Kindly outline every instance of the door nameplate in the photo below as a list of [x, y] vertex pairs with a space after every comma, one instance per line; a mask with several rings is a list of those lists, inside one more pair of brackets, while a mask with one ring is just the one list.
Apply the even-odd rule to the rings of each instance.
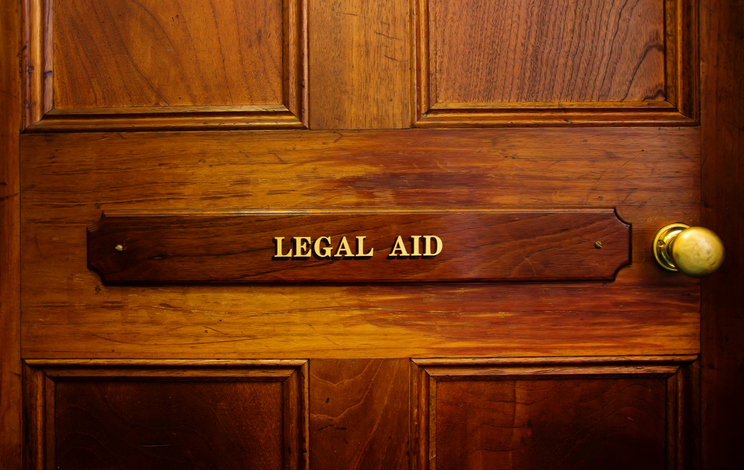
[[430, 211], [345, 211], [287, 211], [171, 212], [157, 213], [121, 211], [104, 213], [97, 224], [88, 228], [88, 265], [108, 284], [167, 284], [340, 283], [456, 282], [595, 280], [612, 280], [619, 269], [630, 262], [630, 225], [620, 220], [613, 209], [510, 210], [471, 210]]

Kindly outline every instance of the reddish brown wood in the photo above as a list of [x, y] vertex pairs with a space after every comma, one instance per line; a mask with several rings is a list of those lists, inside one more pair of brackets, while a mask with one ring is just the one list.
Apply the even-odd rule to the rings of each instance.
[[[105, 357], [116, 358], [241, 357], [264, 358], [319, 357], [505, 356], [648, 354], [696, 354], [699, 348], [698, 282], [662, 271], [649, 252], [657, 228], [679, 220], [697, 223], [699, 197], [697, 192], [698, 138], [696, 129], [659, 129], [483, 130], [430, 130], [362, 132], [301, 132], [63, 135], [23, 136], [24, 200], [24, 355], [45, 358]], [[617, 207], [620, 218], [633, 224], [633, 265], [620, 271], [614, 283], [543, 284], [334, 286], [107, 287], [87, 268], [85, 228], [100, 218], [101, 210], [153, 210], [237, 208], [292, 209], [298, 207], [365, 209], [427, 207], [520, 209], [532, 207]]]
[[250, 361], [219, 363], [180, 362], [120, 363], [43, 362], [35, 361], [26, 370], [30, 444], [27, 464], [29, 468], [79, 468], [92, 465], [108, 468], [160, 468], [182, 466], [205, 468], [243, 468], [247, 465], [259, 468], [306, 469], [307, 433], [303, 430], [307, 420], [306, 363], [294, 361], [254, 363]]
[[360, 359], [330, 360], [317, 359], [310, 361], [311, 450], [311, 468], [376, 469], [409, 469], [408, 425], [409, 421], [409, 361], [405, 359], [387, 360], [364, 360]]
[[88, 228], [88, 266], [99, 273], [106, 284], [135, 283], [347, 283], [504, 281], [613, 280], [618, 269], [630, 263], [630, 227], [618, 219], [613, 209], [535, 210], [527, 211], [470, 210], [452, 211], [356, 211], [258, 212], [228, 213], [134, 214], [127, 212], [104, 214], [99, 222]]
[[[658, 227], [676, 220], [696, 220], [698, 198], [690, 182], [695, 180], [697, 138], [695, 130], [648, 130], [500, 131], [424, 131], [380, 133], [314, 133], [208, 134], [99, 136], [29, 136], [25, 138], [26, 236], [26, 284], [26, 354], [37, 357], [151, 357], [161, 355], [168, 357], [296, 357], [310, 350], [325, 357], [425, 355], [486, 355], [595, 354], [648, 354], [697, 352], [697, 290], [695, 282], [662, 272], [649, 256], [649, 243]], [[609, 285], [409, 287], [353, 287], [169, 289], [106, 288], [86, 269], [84, 227], [99, 218], [101, 209], [159, 209], [268, 206], [289, 208], [296, 205], [327, 207], [347, 203], [375, 208], [386, 204], [463, 207], [522, 207], [530, 205], [617, 205], [622, 218], [634, 224], [634, 264]], [[73, 298], [76, 315], [67, 321]], [[294, 338], [288, 342], [277, 331]]]
[[142, 130], [224, 128], [302, 128], [307, 126], [307, 51], [305, 2], [298, 0], [276, 0], [269, 2], [237, 2], [225, 0], [210, 3], [183, 1], [167, 3], [150, 1], [135, 3], [122, 1], [110, 6], [86, 0], [63, 1], [58, 4], [50, 0], [25, 0], [25, 65], [26, 125], [31, 131]]
[[418, 455], [415, 468], [517, 469], [521, 468], [696, 468], [689, 460], [695, 452], [687, 447], [694, 430], [688, 421], [691, 417], [677, 412], [689, 398], [689, 382], [683, 378], [690, 372], [673, 358], [629, 358], [625, 364], [605, 364], [601, 358], [553, 363], [547, 357], [541, 366], [519, 360], [506, 361], [495, 367], [486, 361], [443, 361], [440, 367], [437, 360], [419, 361], [414, 369], [414, 430]]
[[406, 128], [411, 126], [410, 29], [409, 0], [391, 0], [376, 2], [361, 2], [354, 0], [335, 0], [331, 2], [309, 2], [309, 68], [311, 88], [310, 97], [310, 127], [314, 129], [371, 129]]
[[88, 0], [57, 0], [53, 6], [54, 30], [52, 40], [54, 47], [54, 106], [58, 109], [151, 106], [185, 106], [279, 104], [283, 102], [283, 12], [282, 0], [260, 1], [219, 0], [215, 2], [178, 1], [174, 2], [145, 1], [105, 3]]
[[21, 119], [19, 53], [21, 49], [21, 7], [18, 1], [2, 0], [0, 4], [0, 469], [7, 470], [22, 468], [22, 427], [21, 404], [22, 399], [20, 342], [21, 338], [20, 320], [20, 208], [19, 147], [19, 131]]
[[741, 451], [741, 444], [744, 440], [744, 429], [741, 425], [744, 414], [742, 395], [744, 388], [744, 317], [741, 312], [744, 301], [744, 244], [744, 143], [744, 88], [741, 83], [744, 72], [744, 11], [737, 2], [705, 0], [701, 9], [703, 30], [701, 37], [702, 103], [703, 204], [702, 216], [705, 225], [720, 235], [726, 250], [726, 259], [720, 270], [702, 283], [702, 388], [703, 464], [705, 469], [744, 468], [744, 455]]
[[664, 3], [651, 0], [615, 1], [611, 2], [523, 0], [509, 3], [477, 2], [459, 5], [442, 0], [428, 0], [432, 82], [432, 104], [449, 103], [625, 101], [662, 100], [664, 95]]
[[589, 2], [549, 2], [530, 0], [509, 3], [477, 2], [464, 6], [436, 0], [415, 0], [413, 8], [415, 16], [416, 85], [416, 127], [552, 126], [579, 125], [692, 125], [697, 117], [697, 4], [694, 0], [615, 2], [596, 4]]

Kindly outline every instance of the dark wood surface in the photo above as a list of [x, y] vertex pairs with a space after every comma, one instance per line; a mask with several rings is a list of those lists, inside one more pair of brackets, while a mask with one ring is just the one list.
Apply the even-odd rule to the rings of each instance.
[[442, 0], [428, 0], [429, 8], [430, 60], [432, 76], [432, 107], [438, 103], [553, 102], [651, 101], [664, 99], [664, 3], [652, 0], [612, 1], [608, 2], [523, 0], [511, 2], [474, 2], [458, 4]]
[[[487, 130], [430, 130], [358, 132], [156, 133], [23, 135], [24, 295], [24, 354], [28, 357], [252, 357], [256, 358], [458, 356], [478, 355], [671, 354], [698, 351], [698, 282], [661, 270], [650, 255], [650, 244], [658, 227], [680, 220], [698, 222], [698, 133], [696, 129], [658, 129]], [[521, 209], [533, 207], [617, 207], [619, 217], [633, 225], [632, 266], [620, 271], [614, 282], [540, 284], [339, 286], [108, 287], [86, 266], [86, 227], [99, 219], [102, 210], [167, 210], [337, 208], [374, 210], [428, 207]]]
[[696, 448], [690, 444], [697, 430], [695, 417], [688, 414], [687, 402], [693, 396], [690, 357], [624, 358], [608, 358], [534, 359], [530, 360], [482, 359], [458, 360], [427, 359], [415, 360], [412, 397], [414, 409], [413, 428], [416, 469], [443, 468], [491, 469], [571, 468], [696, 468]]
[[[2, 200], [2, 271], [2, 395], [1, 467], [20, 469], [20, 358], [87, 358], [118, 371], [91, 381], [127, 383], [121, 372], [150, 367], [167, 358], [188, 358], [210, 374], [206, 383], [236, 382], [218, 358], [305, 358], [328, 361], [318, 369], [321, 418], [332, 417], [334, 427], [311, 429], [300, 411], [309, 393], [305, 365], [284, 382], [282, 393], [294, 407], [282, 434], [295, 436], [298, 464], [310, 441], [323, 454], [313, 456], [314, 468], [333, 467], [335, 449], [345, 461], [372, 468], [399, 465], [404, 437], [396, 423], [404, 408], [397, 402], [379, 403], [375, 397], [403, 395], [401, 363], [411, 357], [444, 359], [412, 368], [410, 453], [414, 463], [429, 461], [428, 449], [451, 444], [436, 429], [423, 447], [419, 407], [436, 401], [436, 384], [457, 385], [463, 397], [474, 387], [513, 383], [579, 384], [595, 398], [606, 396], [595, 384], [635, 382], [653, 391], [666, 373], [666, 468], [697, 468], [695, 425], [698, 409], [703, 416], [703, 464], [712, 469], [741, 467], [741, 334], [741, 185], [737, 183], [741, 165], [741, 15], [736, 2], [684, 0], [628, 2], [616, 25], [636, 24], [645, 34], [663, 32], [663, 51], [652, 47], [647, 57], [663, 56], [663, 98], [548, 103], [479, 101], [505, 90], [444, 71], [462, 57], [430, 56], [429, 8], [441, 12], [443, 2], [283, 1], [281, 24], [271, 38], [283, 37], [281, 98], [269, 104], [229, 105], [222, 89], [193, 98], [207, 106], [118, 106], [116, 90], [95, 98], [108, 107], [54, 109], [55, 47], [61, 46], [52, 8], [63, 1], [2, 1], [2, 94]], [[403, 210], [417, 207], [454, 209], [617, 208], [620, 217], [633, 225], [632, 264], [608, 283], [495, 283], [491, 285], [155, 286], [105, 286], [86, 266], [84, 230], [106, 211], [283, 209]], [[654, 231], [669, 222], [699, 223], [703, 206], [703, 221], [721, 233], [729, 254], [721, 274], [703, 282], [702, 319], [699, 282], [661, 271], [649, 254]], [[478, 15], [462, 16], [432, 32], [436, 48], [453, 50], [496, 37], [534, 52], [535, 63], [510, 55], [518, 73], [561, 70], [591, 77], [593, 61], [577, 71], [575, 58], [554, 49], [561, 41], [529, 41], [532, 30], [519, 23], [506, 35], [497, 21], [467, 29]], [[54, 463], [56, 446], [43, 440], [54, 432], [54, 381], [69, 382], [81, 365], [56, 365], [56, 377], [44, 375], [38, 362], [27, 377], [25, 451], [31, 466]], [[611, 82], [610, 92], [653, 84], [655, 74], [640, 66], [637, 77], [626, 73], [639, 55], [623, 55], [641, 35], [621, 35], [609, 55], [598, 54], [587, 40], [584, 57], [613, 57], [606, 66], [631, 83]], [[558, 31], [571, 15], [564, 3], [524, 1], [540, 35]], [[229, 84], [229, 65], [213, 60], [226, 50], [211, 35], [205, 42], [213, 47], [198, 60], [183, 59], [184, 71], [211, 64], [204, 75]], [[96, 44], [78, 44], [105, 57], [84, 73], [116, 73], [110, 58], [118, 39], [102, 31]], [[607, 37], [591, 18], [605, 17], [587, 1], [588, 10], [564, 31], [578, 37]], [[478, 420], [490, 412], [485, 391], [452, 412]], [[566, 428], [592, 419], [557, 407], [539, 414], [532, 424], [566, 418]], [[479, 46], [465, 52], [468, 67], [488, 76], [491, 52]], [[23, 111], [30, 135], [21, 136], [22, 212], [17, 201], [18, 113]], [[652, 441], [616, 442], [630, 449], [658, 448], [658, 420], [647, 427]], [[437, 103], [439, 81], [471, 100]], [[703, 334], [703, 399], [696, 398], [696, 357]], [[200, 78], [190, 73], [177, 78], [173, 89], [197, 90]], [[404, 128], [414, 125], [448, 130], [334, 131], [340, 128]], [[480, 126], [569, 126], [563, 129], [454, 129]], [[141, 26], [116, 20], [122, 44]], [[27, 9], [25, 45], [18, 40], [18, 7]], [[527, 96], [550, 96], [566, 84], [557, 80]], [[210, 21], [190, 22], [195, 37], [215, 27]], [[309, 127], [329, 131], [246, 131], [258, 128]], [[622, 419], [613, 436], [628, 436], [635, 423]], [[206, 129], [244, 129], [236, 132], [127, 132]], [[163, 378], [148, 374], [141, 389], [156, 390]], [[644, 5], [663, 10], [663, 15], [632, 16]], [[571, 450], [559, 445], [555, 462], [571, 461]], [[18, 94], [18, 59], [22, 60], [25, 97]], [[537, 72], [519, 83], [531, 93], [530, 81], [546, 83]], [[546, 402], [571, 405], [571, 395], [553, 395]], [[602, 356], [604, 375], [583, 356]], [[343, 393], [366, 390], [356, 407]], [[445, 376], [466, 369], [467, 381], [448, 381]], [[632, 391], [617, 398], [631, 402], [617, 416], [634, 407]], [[462, 357], [480, 357], [478, 364], [455, 365]], [[168, 5], [138, 2], [156, 13]], [[607, 1], [610, 18], [622, 3]], [[503, 366], [517, 356], [529, 356], [517, 365]], [[17, 273], [22, 255], [22, 300]], [[195, 409], [209, 403], [208, 397], [195, 399]], [[604, 446], [600, 432], [586, 437]], [[543, 404], [524, 405], [525, 416]], [[553, 69], [543, 64], [556, 57], [561, 58]], [[236, 79], [250, 82], [254, 69]], [[218, 10], [233, 3], [213, 0]], [[199, 8], [183, 0], [168, 4]], [[482, 432], [507, 433], [484, 426]]]
[[744, 440], [744, 428], [740, 425], [744, 417], [744, 402], [741, 395], [744, 390], [744, 317], [741, 312], [744, 301], [744, 192], [744, 118], [741, 111], [744, 106], [744, 90], [741, 79], [744, 74], [744, 11], [740, 3], [717, 0], [705, 0], [701, 9], [703, 31], [701, 47], [702, 90], [703, 180], [703, 223], [720, 235], [726, 250], [726, 259], [719, 272], [704, 280], [702, 286], [702, 382], [703, 462], [706, 469], [731, 469], [744, 467], [744, 455], [741, 451], [741, 444]]
[[360, 359], [332, 360], [317, 359], [310, 362], [310, 426], [311, 468], [318, 469], [342, 468], [351, 470], [372, 469], [409, 470], [409, 383], [410, 361], [406, 359], [384, 360], [364, 360]]
[[307, 369], [305, 361], [156, 361], [124, 362], [36, 361], [25, 369], [28, 427], [28, 448], [26, 468], [244, 468], [307, 469], [307, 434]]
[[489, 2], [470, 2], [466, 6], [437, 0], [417, 0], [413, 2], [415, 54], [415, 127], [569, 126], [694, 125], [698, 115], [697, 1], [683, 0], [660, 2], [645, 0], [605, 3], [527, 0], [505, 4]]
[[566, 469], [665, 469], [665, 378], [617, 379], [571, 378], [566, 379], [476, 381], [445, 381], [437, 383], [436, 398], [436, 469], [526, 469], [543, 468]]
[[251, 468], [282, 469], [282, 386], [280, 382], [257, 383], [247, 382], [212, 382], [82, 381], [68, 382], [57, 382], [55, 391], [56, 469], [77, 469], [89, 466], [151, 469], [172, 468], [217, 468], [236, 469]]
[[19, 2], [11, 0], [1, 0], [0, 5], [0, 470], [21, 469], [22, 428], [21, 403], [20, 306], [20, 193], [19, 164], [20, 92], [20, 71], [18, 65], [20, 46], [21, 19]]
[[529, 211], [468, 210], [452, 211], [295, 211], [224, 213], [219, 212], [142, 214], [123, 212], [103, 214], [100, 221], [88, 228], [88, 266], [100, 274], [106, 284], [188, 283], [254, 284], [259, 283], [352, 283], [427, 282], [613, 280], [617, 271], [630, 262], [630, 227], [618, 219], [613, 209], [542, 210], [534, 209]]

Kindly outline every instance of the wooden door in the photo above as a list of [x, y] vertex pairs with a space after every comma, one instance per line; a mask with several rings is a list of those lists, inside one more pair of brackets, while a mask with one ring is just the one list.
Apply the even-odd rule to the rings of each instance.
[[[701, 128], [701, 71], [708, 81], [711, 73], [700, 60], [699, 5], [695, 0], [449, 2], [445, 1], [185, 0], [154, 1], [24, 0], [23, 18], [22, 135], [17, 136], [20, 178], [6, 208], [7, 234], [21, 238], [5, 274], [20, 266], [20, 281], [5, 281], [3, 288], [22, 295], [6, 312], [11, 367], [23, 363], [23, 460], [26, 468], [383, 468], [387, 469], [696, 468], [699, 464], [701, 317], [700, 282], [659, 268], [650, 250], [657, 229], [671, 222], [701, 224], [702, 138], [710, 139], [713, 127]], [[496, 259], [511, 267], [501, 279], [439, 279], [434, 274], [416, 279], [315, 282], [306, 276], [263, 283], [209, 277], [226, 263], [211, 257], [197, 265], [206, 282], [160, 274], [162, 282], [106, 283], [89, 265], [87, 231], [106, 214], [135, 216], [146, 222], [174, 214], [187, 221], [206, 215], [276, 213], [375, 215], [383, 226], [395, 214], [434, 211], [466, 217], [474, 212], [555, 213], [569, 210], [578, 215], [603, 210], [616, 213], [629, 247], [629, 264], [606, 279], [541, 274], [545, 266], [579, 264], [590, 254], [614, 249], [579, 226], [552, 239], [538, 222], [531, 243], [554, 247], [570, 241], [581, 249], [536, 263], [531, 257]], [[224, 228], [201, 245], [235, 234]], [[467, 240], [474, 249], [499, 240]], [[349, 262], [348, 272], [367, 269]]]

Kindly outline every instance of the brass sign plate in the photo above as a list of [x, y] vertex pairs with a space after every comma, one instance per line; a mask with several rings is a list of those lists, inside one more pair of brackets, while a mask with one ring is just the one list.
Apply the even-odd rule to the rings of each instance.
[[363, 283], [612, 280], [619, 269], [630, 262], [630, 226], [618, 218], [613, 209], [576, 209], [572, 210], [335, 211], [172, 212], [166, 213], [108, 212], [88, 230], [88, 265], [108, 284], [187, 284], [210, 283], [235, 284], [272, 283]]

